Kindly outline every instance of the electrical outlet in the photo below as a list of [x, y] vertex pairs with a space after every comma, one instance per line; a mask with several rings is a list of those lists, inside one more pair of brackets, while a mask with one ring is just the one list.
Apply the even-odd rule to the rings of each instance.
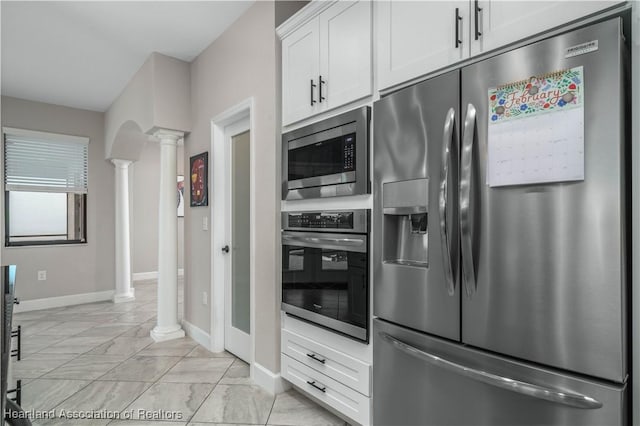
[[207, 292], [203, 292], [203, 296], [202, 301], [203, 305], [207, 305], [208, 301]]
[[205, 216], [202, 221], [202, 229], [203, 231], [207, 231], [208, 229], [208, 218], [209, 217]]
[[42, 270], [37, 272], [37, 277], [39, 281], [43, 281], [47, 279], [47, 272], [46, 270]]

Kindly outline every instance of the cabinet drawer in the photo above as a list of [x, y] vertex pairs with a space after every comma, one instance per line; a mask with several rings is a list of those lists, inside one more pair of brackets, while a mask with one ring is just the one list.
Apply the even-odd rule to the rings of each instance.
[[370, 399], [348, 387], [291, 358], [283, 353], [281, 363], [282, 377], [289, 381], [294, 385], [348, 417], [363, 425], [370, 425]]
[[346, 354], [314, 341], [295, 333], [282, 329], [282, 346], [281, 351], [292, 358], [345, 385], [361, 393], [366, 396], [370, 396], [370, 365]]

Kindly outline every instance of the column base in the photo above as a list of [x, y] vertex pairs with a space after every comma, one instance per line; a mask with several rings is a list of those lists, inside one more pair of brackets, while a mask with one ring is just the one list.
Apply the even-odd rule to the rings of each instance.
[[113, 303], [118, 303], [127, 302], [135, 300], [134, 291], [134, 289], [131, 289], [130, 291], [126, 293], [118, 294], [114, 295], [113, 299]]
[[185, 332], [177, 323], [175, 326], [165, 327], [156, 326], [152, 329], [150, 333], [150, 337], [156, 342], [160, 342], [177, 339], [185, 337]]

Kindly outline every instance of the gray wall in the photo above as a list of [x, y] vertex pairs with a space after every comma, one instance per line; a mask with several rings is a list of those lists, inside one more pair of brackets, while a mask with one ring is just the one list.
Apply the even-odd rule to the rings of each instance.
[[[201, 53], [191, 66], [192, 131], [185, 142], [185, 167], [190, 156], [211, 149], [211, 119], [250, 97], [254, 98], [254, 127], [256, 167], [254, 171], [256, 220], [252, 225], [256, 231], [254, 268], [256, 278], [255, 361], [273, 372], [279, 372], [280, 316], [277, 289], [277, 232], [277, 219], [279, 212], [279, 190], [276, 173], [278, 161], [277, 135], [278, 122], [276, 109], [278, 92], [276, 88], [276, 51], [279, 44], [274, 30], [275, 6], [273, 2], [257, 2], [220, 37]], [[202, 292], [210, 293], [211, 275], [211, 231], [202, 231], [202, 221], [205, 216], [212, 220], [209, 208], [187, 208], [185, 214], [185, 320], [210, 333], [210, 303], [205, 306], [202, 302]]]
[[[87, 200], [87, 244], [67, 246], [6, 247], [2, 246], [2, 264], [16, 264], [18, 268], [18, 276], [16, 291], [18, 297], [27, 300], [111, 290], [115, 288], [114, 237], [115, 233], [114, 216], [114, 166], [104, 158], [104, 113], [82, 110], [2, 96], [1, 116], [2, 126], [89, 137], [89, 184]], [[47, 270], [47, 281], [37, 281], [37, 270]], [[2, 238], [4, 242], [4, 221], [2, 221]]]
[[[160, 149], [159, 143], [147, 142], [141, 153], [139, 160], [133, 163], [130, 167], [131, 251], [132, 273], [156, 272], [158, 257], [158, 225], [159, 209]], [[178, 218], [178, 268], [183, 269], [184, 239], [184, 218]], [[184, 175], [184, 146], [178, 146], [177, 165], [178, 175]]]
[[135, 134], [148, 133], [155, 128], [163, 128], [182, 131], [190, 131], [190, 107], [189, 90], [190, 64], [174, 58], [155, 52], [149, 56], [105, 114], [105, 131], [106, 135], [105, 156], [111, 158], [138, 160], [146, 138], [132, 137], [131, 130]]
[[285, 21], [304, 6], [310, 2], [306, 0], [279, 0], [275, 2], [275, 27], [277, 27]]

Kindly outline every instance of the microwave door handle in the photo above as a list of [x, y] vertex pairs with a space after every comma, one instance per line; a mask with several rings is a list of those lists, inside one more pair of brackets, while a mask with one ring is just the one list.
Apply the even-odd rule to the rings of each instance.
[[476, 278], [474, 266], [470, 218], [470, 207], [471, 185], [473, 157], [473, 144], [475, 136], [476, 118], [476, 109], [472, 104], [468, 104], [464, 125], [463, 144], [461, 158], [461, 174], [459, 186], [460, 223], [462, 266], [463, 278], [467, 296], [471, 297], [476, 289]]
[[442, 158], [442, 165], [440, 177], [439, 200], [440, 232], [445, 278], [445, 284], [449, 295], [453, 296], [455, 292], [455, 285], [453, 276], [449, 238], [447, 234], [447, 201], [448, 197], [447, 190], [447, 183], [449, 175], [449, 166], [451, 159], [451, 146], [454, 135], [455, 121], [455, 110], [450, 108], [446, 116], [444, 127]]
[[384, 332], [379, 332], [380, 337], [402, 352], [442, 369], [486, 384], [534, 398], [582, 409], [600, 409], [603, 403], [594, 398], [574, 392], [559, 390], [499, 375], [489, 372], [472, 368], [455, 362], [434, 354], [429, 353], [408, 344]]

